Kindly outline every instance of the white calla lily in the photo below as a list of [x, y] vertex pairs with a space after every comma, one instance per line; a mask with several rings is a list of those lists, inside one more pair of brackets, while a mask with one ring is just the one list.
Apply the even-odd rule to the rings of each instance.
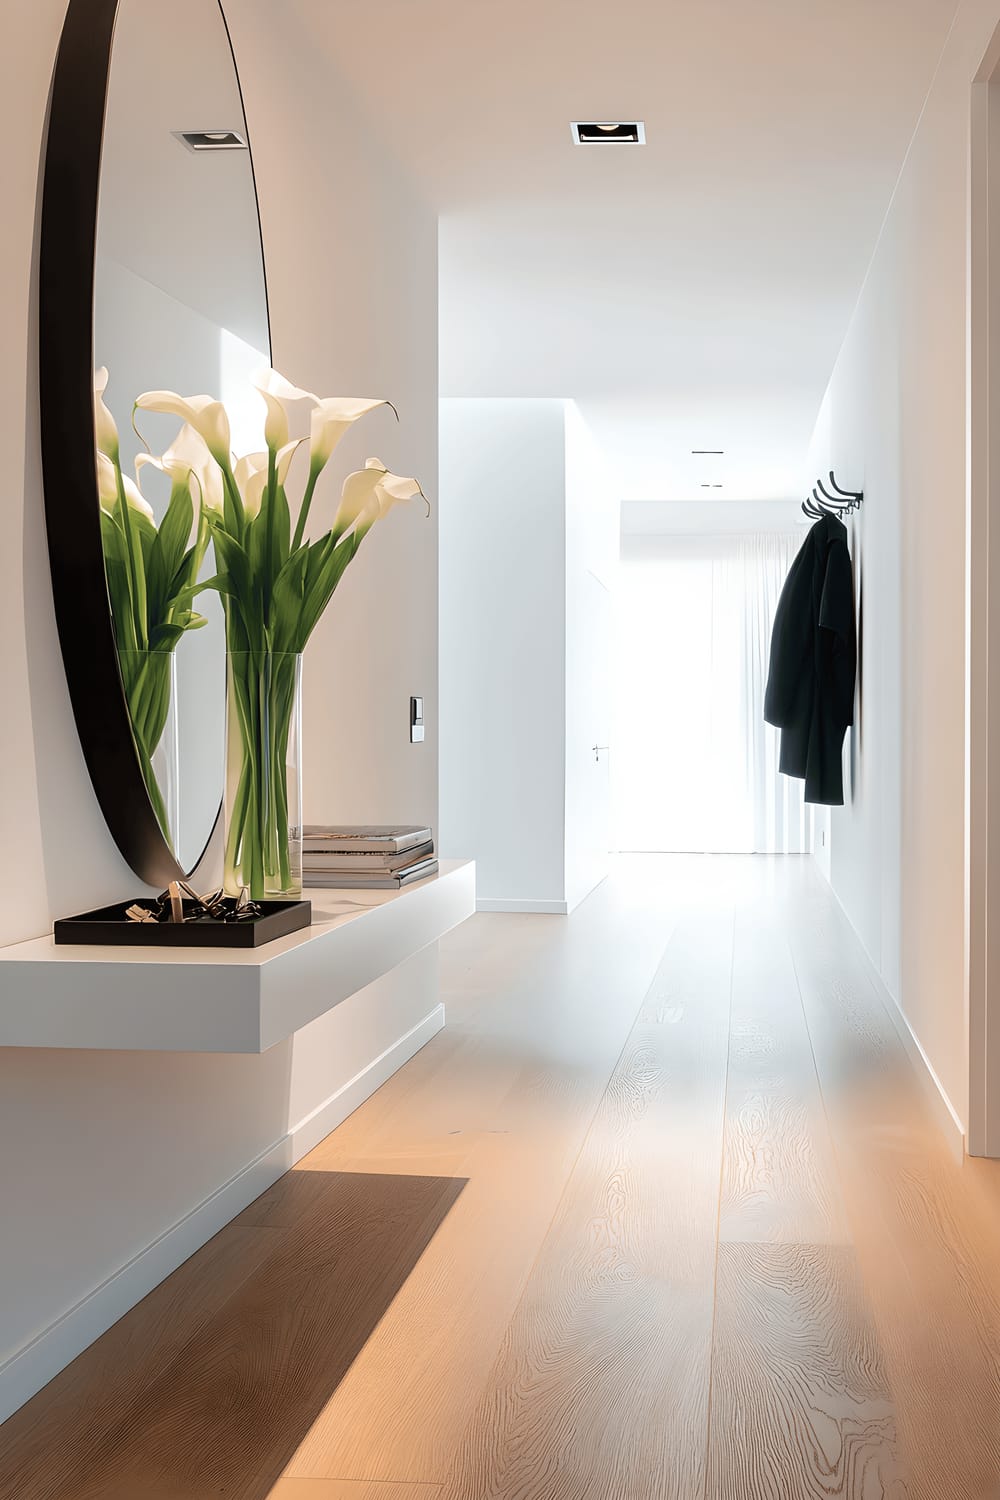
[[310, 446], [311, 469], [315, 474], [325, 466], [338, 442], [350, 426], [361, 417], [380, 406], [392, 406], [385, 398], [326, 398], [318, 401], [311, 417]]
[[[245, 515], [250, 519], [259, 513], [268, 478], [269, 453], [265, 451], [244, 456], [235, 465], [234, 476], [243, 501]], [[303, 440], [293, 440], [279, 449], [276, 455], [276, 469], [278, 485], [284, 486], [291, 460]]]
[[106, 367], [101, 367], [94, 372], [94, 407], [96, 442], [98, 452], [113, 460], [117, 460], [119, 455], [119, 435], [115, 421], [103, 398], [108, 384], [109, 374]]
[[112, 461], [102, 452], [97, 453], [97, 473], [99, 498], [102, 509], [111, 510], [117, 502], [118, 498], [117, 479], [115, 467]]
[[275, 452], [284, 447], [289, 441], [288, 405], [307, 400], [315, 407], [320, 399], [313, 393], [294, 386], [276, 371], [270, 368], [258, 373], [253, 384], [266, 404], [267, 410], [264, 433], [268, 448]]
[[341, 501], [335, 519], [333, 529], [335, 535], [343, 535], [353, 526], [362, 533], [368, 530], [375, 521], [387, 515], [395, 504], [404, 502], [424, 493], [415, 479], [392, 474], [378, 458], [369, 458], [364, 469], [349, 474], [344, 482]]
[[259, 513], [264, 489], [267, 481], [267, 459], [269, 455], [265, 452], [246, 455], [238, 460], [234, 467], [234, 476], [243, 504], [244, 515], [251, 519]]
[[366, 468], [349, 474], [343, 482], [341, 499], [332, 527], [334, 536], [344, 535], [353, 526], [370, 526], [379, 516], [379, 507], [376, 491], [381, 475]]
[[154, 521], [154, 513], [150, 504], [145, 500], [136, 484], [127, 476], [123, 476], [123, 486], [129, 508], [142, 514], [150, 521]]
[[149, 465], [168, 475], [172, 484], [187, 483], [192, 474], [195, 480], [193, 498], [208, 510], [221, 515], [223, 508], [223, 479], [218, 465], [212, 457], [204, 440], [190, 424], [184, 424], [172, 445], [159, 457], [148, 454], [139, 454], [136, 459], [137, 477], [143, 467]]
[[384, 518], [396, 504], [405, 503], [419, 496], [430, 508], [418, 481], [412, 477], [404, 477], [391, 473], [378, 458], [369, 458], [366, 462], [366, 469], [379, 471], [382, 477], [376, 487], [376, 497], [378, 501], [380, 517]]
[[229, 420], [224, 404], [208, 395], [184, 397], [170, 391], [151, 391], [142, 394], [135, 401], [134, 409], [147, 410], [177, 416], [190, 425], [203, 440], [212, 456], [224, 469], [229, 469], [231, 441]]
[[[98, 490], [101, 507], [109, 513], [113, 511], [119, 500], [117, 474], [114, 462], [103, 453], [97, 453]], [[155, 513], [134, 482], [126, 476], [122, 476], [123, 488], [129, 508], [143, 515], [152, 522]]]
[[299, 439], [290, 441], [279, 449], [276, 455], [277, 482], [284, 488], [292, 459], [299, 448], [305, 440]]

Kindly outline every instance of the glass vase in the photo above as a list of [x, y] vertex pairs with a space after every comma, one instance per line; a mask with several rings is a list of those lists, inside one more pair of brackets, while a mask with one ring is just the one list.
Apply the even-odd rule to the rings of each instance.
[[224, 883], [227, 894], [237, 895], [246, 887], [252, 900], [300, 898], [302, 891], [301, 726], [301, 655], [277, 653], [231, 652], [227, 654], [227, 708], [224, 855]]
[[172, 851], [176, 851], [179, 829], [179, 741], [177, 706], [176, 657], [172, 651], [118, 651], [119, 665], [138, 759], [149, 797], [164, 837]]

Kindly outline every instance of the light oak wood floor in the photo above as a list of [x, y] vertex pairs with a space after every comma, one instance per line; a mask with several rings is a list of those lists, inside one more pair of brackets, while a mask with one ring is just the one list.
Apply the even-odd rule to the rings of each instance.
[[444, 943], [441, 962], [449, 1025], [399, 1075], [0, 1429], [1, 1500], [676, 1500], [996, 1500], [1000, 1495], [1000, 1164], [955, 1161], [875, 987], [860, 946], [810, 860], [641, 856], [619, 861], [614, 874], [572, 917], [478, 916]]

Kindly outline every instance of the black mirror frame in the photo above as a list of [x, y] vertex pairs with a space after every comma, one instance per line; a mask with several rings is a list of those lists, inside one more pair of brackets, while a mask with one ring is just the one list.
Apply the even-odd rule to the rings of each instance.
[[[94, 309], [98, 208], [104, 127], [116, 17], [122, 0], [69, 0], [53, 77], [43, 183], [39, 268], [39, 388], [44, 501], [55, 614], [67, 683], [78, 734], [93, 787], [111, 835], [130, 868], [148, 885], [162, 887], [185, 874], [163, 836], [146, 788], [134, 742], [120, 671], [106, 583], [95, 463], [88, 466], [84, 457], [97, 451], [93, 401]], [[239, 86], [239, 75], [221, 0], [205, 0], [219, 5]], [[267, 285], [261, 239], [266, 304]]]

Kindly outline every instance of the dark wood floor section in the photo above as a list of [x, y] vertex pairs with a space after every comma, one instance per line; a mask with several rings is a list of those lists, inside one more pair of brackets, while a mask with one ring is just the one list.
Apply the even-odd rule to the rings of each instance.
[[994, 1163], [954, 1161], [848, 924], [807, 859], [632, 858], [571, 918], [480, 916], [449, 939], [441, 955], [449, 1026], [365, 1106], [0, 1429], [0, 1500], [779, 1500], [1000, 1500], [1000, 1169]]

